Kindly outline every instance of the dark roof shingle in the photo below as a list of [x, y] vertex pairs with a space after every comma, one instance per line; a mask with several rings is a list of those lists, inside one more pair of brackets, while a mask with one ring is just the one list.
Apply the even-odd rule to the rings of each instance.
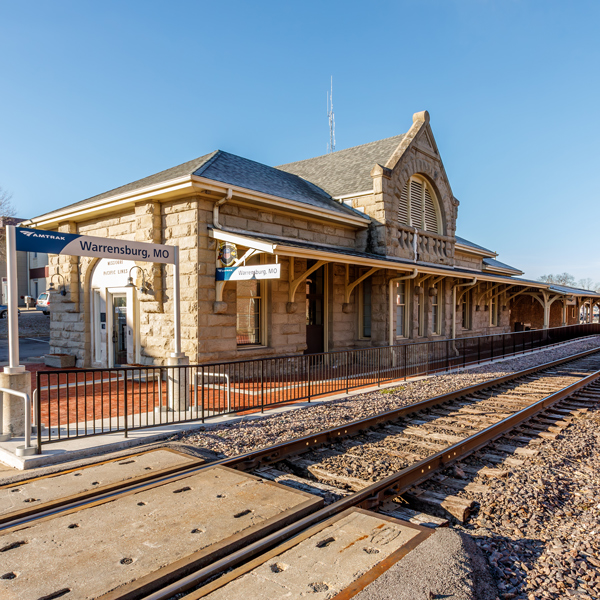
[[369, 219], [357, 211], [335, 200], [326, 192], [312, 183], [296, 175], [247, 159], [220, 150], [215, 158], [201, 166], [193, 174], [201, 177], [292, 200], [317, 207], [333, 210], [347, 215], [358, 216]]
[[396, 136], [297, 162], [281, 165], [276, 168], [286, 172], [295, 174], [321, 187], [333, 197], [342, 196], [367, 191], [374, 187], [370, 173], [375, 164], [385, 165], [403, 139], [404, 135]]
[[[121, 194], [130, 192], [181, 177], [195, 175], [216, 181], [300, 202], [315, 207], [325, 208], [346, 215], [358, 216], [368, 222], [368, 218], [359, 212], [335, 200], [324, 190], [294, 174], [222, 151], [218, 150], [209, 154], [84, 200], [66, 206], [58, 210], [62, 211], [91, 204]], [[59, 211], [52, 211], [40, 216], [45, 217]]]

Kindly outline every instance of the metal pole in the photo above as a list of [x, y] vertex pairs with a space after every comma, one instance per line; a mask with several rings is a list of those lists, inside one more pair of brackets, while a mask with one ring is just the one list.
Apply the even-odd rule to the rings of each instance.
[[[127, 371], [123, 371], [124, 381], [124, 386], [123, 384], [124, 392], [124, 437], [127, 438], [128, 436], [128, 398]], [[118, 403], [118, 375], [117, 377], [117, 405]]]
[[264, 413], [264, 359], [260, 361], [261, 369], [261, 387], [260, 391], [261, 405], [261, 413]]
[[15, 226], [11, 225], [6, 225], [6, 253], [7, 269], [8, 291], [8, 328], [9, 350], [9, 366], [4, 368], [4, 372], [10, 374], [22, 373], [25, 372], [25, 367], [19, 364], [18, 312], [17, 266], [16, 243], [16, 237]]
[[179, 247], [174, 245], [173, 249], [174, 253], [173, 278], [173, 305], [174, 327], [174, 352], [172, 353], [172, 357], [179, 358], [183, 356], [181, 352], [181, 329], [180, 306], [180, 275], [179, 252]]

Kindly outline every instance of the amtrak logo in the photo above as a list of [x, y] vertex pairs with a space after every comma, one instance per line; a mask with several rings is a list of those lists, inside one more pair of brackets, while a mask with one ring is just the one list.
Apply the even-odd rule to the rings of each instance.
[[33, 236], [34, 238], [38, 238], [58, 240], [64, 241], [67, 239], [63, 236], [48, 234], [43, 234], [37, 233], [33, 231], [23, 231], [25, 230], [21, 231], [22, 234], [28, 237]]

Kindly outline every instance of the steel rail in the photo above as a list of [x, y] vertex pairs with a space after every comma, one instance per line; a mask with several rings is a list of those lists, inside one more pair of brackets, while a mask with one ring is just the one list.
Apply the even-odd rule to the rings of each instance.
[[[581, 380], [562, 389], [542, 399], [489, 427], [423, 460], [330, 505], [230, 555], [151, 594], [143, 596], [143, 600], [167, 600], [247, 561], [302, 533], [306, 529], [351, 507], [358, 507], [372, 510], [383, 503], [396, 497], [429, 478], [436, 473], [463, 459], [531, 418], [548, 407], [561, 401], [600, 378], [600, 371], [596, 371]], [[124, 596], [118, 600], [132, 600], [140, 596]], [[181, 600], [195, 600], [192, 593]]]
[[148, 475], [111, 486], [110, 489], [89, 490], [78, 495], [20, 510], [16, 519], [9, 514], [0, 517], [0, 531], [29, 522], [80, 507], [90, 502], [101, 502], [134, 489], [139, 490], [184, 478], [203, 469], [214, 466], [225, 466], [244, 471], [250, 471], [325, 444], [357, 434], [372, 427], [466, 396], [481, 392], [550, 368], [581, 359], [599, 352], [599, 349], [593, 349], [503, 376], [399, 408], [387, 411], [356, 421], [264, 448], [202, 464], [178, 469], [176, 473]]

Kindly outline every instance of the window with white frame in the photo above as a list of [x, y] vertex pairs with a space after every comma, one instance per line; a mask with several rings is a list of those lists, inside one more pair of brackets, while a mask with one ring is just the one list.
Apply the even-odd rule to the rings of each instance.
[[[236, 310], [237, 314], [236, 331], [236, 338], [238, 347], [260, 345], [264, 345], [264, 292], [265, 282], [258, 280], [237, 281], [237, 289]], [[246, 261], [248, 265], [260, 263], [259, 257], [254, 257]]]
[[434, 233], [443, 234], [443, 229], [440, 206], [435, 193], [432, 187], [426, 179], [417, 175], [413, 175], [406, 183], [401, 193], [399, 201], [398, 220], [399, 224], [406, 225], [422, 230]]
[[359, 317], [360, 321], [359, 326], [359, 337], [369, 339], [371, 338], [372, 311], [372, 285], [370, 277], [360, 283], [359, 290]]
[[441, 308], [443, 300], [442, 295], [442, 282], [437, 282], [432, 288], [436, 291], [431, 297], [431, 330], [433, 334], [438, 335], [442, 334], [442, 312]]
[[407, 302], [407, 298], [406, 289], [407, 285], [406, 281], [396, 282], [396, 337], [406, 337]]
[[472, 326], [471, 303], [471, 289], [464, 292], [462, 299], [462, 325], [463, 329], [471, 330]]

